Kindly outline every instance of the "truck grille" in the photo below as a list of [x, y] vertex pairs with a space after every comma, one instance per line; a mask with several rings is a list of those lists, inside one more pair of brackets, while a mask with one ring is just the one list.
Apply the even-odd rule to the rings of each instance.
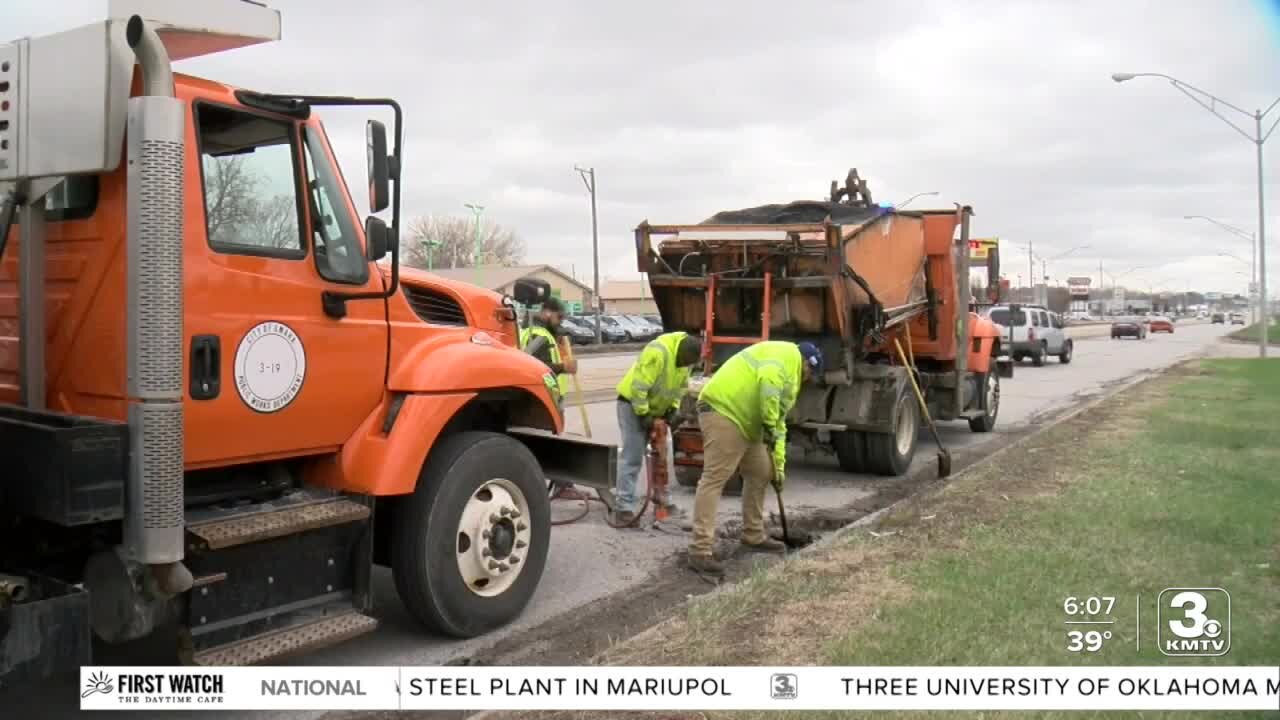
[[405, 296], [415, 313], [426, 323], [439, 325], [466, 326], [467, 320], [464, 310], [458, 302], [451, 297], [440, 292], [406, 285], [402, 285]]

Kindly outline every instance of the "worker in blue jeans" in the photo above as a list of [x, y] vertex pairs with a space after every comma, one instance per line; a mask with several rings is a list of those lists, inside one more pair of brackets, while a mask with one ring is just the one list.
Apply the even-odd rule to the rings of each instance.
[[[617, 502], [615, 509], [614, 524], [623, 527], [635, 524], [642, 499], [637, 494], [637, 483], [655, 420], [662, 419], [670, 425], [687, 390], [688, 379], [692, 368], [701, 355], [702, 345], [699, 339], [681, 331], [660, 335], [648, 344], [618, 385], [617, 415], [622, 447], [616, 485]], [[668, 496], [653, 499], [673, 514], [677, 511]]]

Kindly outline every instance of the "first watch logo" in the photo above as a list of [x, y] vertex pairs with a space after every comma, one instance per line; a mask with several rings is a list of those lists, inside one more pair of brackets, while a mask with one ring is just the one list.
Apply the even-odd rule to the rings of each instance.
[[780, 673], [771, 675], [771, 697], [774, 699], [796, 699], [798, 692], [797, 676], [794, 674], [785, 674]]
[[1159, 650], [1167, 656], [1223, 656], [1229, 651], [1231, 642], [1231, 606], [1230, 597], [1226, 590], [1219, 588], [1167, 588], [1159, 594], [1157, 614]]
[[86, 679], [86, 685], [81, 697], [83, 699], [95, 694], [101, 693], [109, 695], [114, 692], [114, 685], [111, 678], [105, 672], [95, 672]]

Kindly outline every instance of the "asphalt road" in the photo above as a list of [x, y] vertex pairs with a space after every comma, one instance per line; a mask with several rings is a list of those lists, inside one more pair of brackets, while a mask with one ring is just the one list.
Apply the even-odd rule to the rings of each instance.
[[[598, 505], [586, 519], [553, 529], [550, 557], [538, 591], [525, 613], [514, 624], [483, 638], [461, 642], [425, 635], [405, 612], [396, 597], [389, 572], [376, 571], [376, 613], [382, 624], [378, 632], [292, 660], [295, 665], [433, 665], [471, 654], [500, 639], [645, 581], [664, 559], [687, 545], [687, 535], [656, 530], [616, 531], [605, 525]], [[972, 434], [963, 422], [941, 424], [942, 440], [954, 449], [989, 442], [1003, 434], [1037, 423], [1104, 391], [1208, 350], [1230, 326], [1196, 324], [1179, 326], [1175, 334], [1150, 336], [1146, 341], [1077, 337], [1074, 361], [1065, 366], [1052, 359], [1040, 369], [1020, 362], [1012, 379], [1004, 380], [997, 431], [987, 435]], [[806, 508], [840, 507], [872, 492], [878, 479], [841, 473], [830, 456], [803, 457], [797, 453], [790, 458], [787, 490], [788, 514], [802, 514]], [[21, 700], [41, 709], [34, 717], [71, 717], [78, 702], [74, 682], [60, 681], [21, 689]], [[581, 374], [592, 377], [596, 394], [605, 393], [631, 361], [631, 356], [597, 356], [581, 359]], [[97, 658], [101, 664], [161, 664], [173, 662], [170, 647], [162, 641]], [[617, 431], [612, 401], [588, 404], [589, 422], [596, 437], [617, 442]], [[915, 464], [933, 462], [928, 434], [922, 434]], [[692, 490], [675, 486], [672, 497], [681, 507], [692, 508]], [[737, 498], [727, 497], [721, 503], [722, 520], [738, 516]], [[582, 432], [578, 411], [571, 407], [567, 413], [570, 431]], [[575, 505], [556, 503], [556, 516], [573, 515]], [[315, 713], [261, 714], [254, 717], [314, 717]], [[202, 712], [200, 718], [233, 718], [235, 713]], [[0, 696], [0, 707], [19, 707], [12, 698]], [[148, 713], [148, 717], [164, 717], [169, 714]]]

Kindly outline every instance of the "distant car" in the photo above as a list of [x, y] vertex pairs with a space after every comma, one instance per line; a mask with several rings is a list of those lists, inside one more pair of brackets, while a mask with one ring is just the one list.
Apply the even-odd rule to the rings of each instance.
[[1230, 315], [1230, 323], [1233, 325], [1244, 325], [1245, 321], [1244, 314], [1240, 312], [1232, 312]]
[[1220, 312], [1216, 312], [1212, 314], [1211, 321], [1212, 324], [1225, 324], [1225, 314]]
[[579, 322], [592, 331], [594, 336], [595, 327], [599, 324], [601, 331], [601, 338], [606, 343], [619, 343], [627, 341], [627, 333], [615, 324], [611, 324], [608, 322], [599, 322], [596, 315], [587, 315], [585, 316], [575, 316], [574, 320]]
[[1111, 339], [1116, 339], [1124, 337], [1133, 337], [1137, 339], [1142, 340], [1146, 338], [1148, 331], [1147, 327], [1138, 317], [1118, 319], [1113, 322], [1111, 326]]
[[620, 314], [603, 315], [603, 318], [606, 323], [613, 324], [624, 332], [628, 341], [634, 342], [647, 341], [650, 331], [648, 324], [643, 325], [636, 322], [628, 316]]
[[571, 343], [577, 345], [582, 345], [594, 343], [594, 329], [575, 320], [571, 317], [564, 317], [561, 321], [561, 327], [564, 335], [570, 338]]
[[642, 317], [651, 323], [660, 328], [664, 327], [661, 316], [658, 314], [646, 314], [642, 316]]
[[985, 316], [997, 325], [1002, 327], [1002, 336], [1008, 344], [1011, 358], [1016, 362], [1029, 356], [1035, 366], [1042, 366], [1049, 355], [1057, 356], [1061, 363], [1066, 364], [1072, 360], [1074, 343], [1066, 331], [1066, 324], [1060, 315], [1038, 305], [1002, 304], [992, 306], [985, 311]]
[[1151, 318], [1148, 324], [1150, 333], [1165, 332], [1172, 334], [1174, 331], [1174, 324], [1171, 319], [1164, 317], [1157, 316]]
[[658, 336], [661, 332], [660, 326], [656, 326], [641, 316], [633, 314], [626, 314], [619, 316], [628, 321], [636, 331], [632, 337], [637, 340], [648, 340]]

